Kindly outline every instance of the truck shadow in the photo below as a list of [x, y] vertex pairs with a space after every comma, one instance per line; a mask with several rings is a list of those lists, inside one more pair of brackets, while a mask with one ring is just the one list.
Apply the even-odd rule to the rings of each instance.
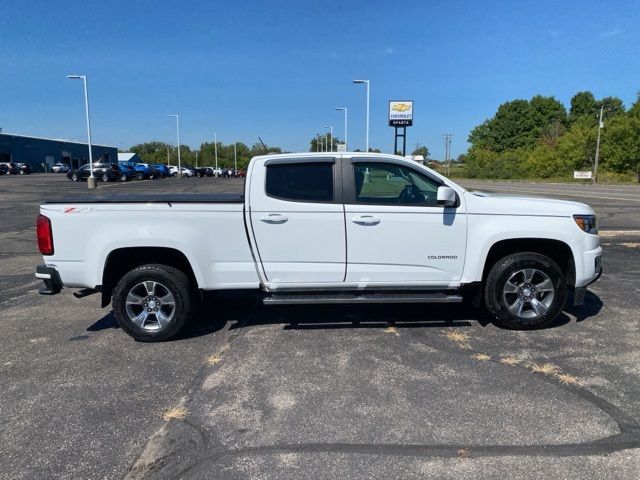
[[[399, 329], [408, 328], [464, 328], [477, 323], [484, 327], [495, 324], [492, 319], [485, 311], [476, 309], [466, 304], [386, 304], [364, 305], [320, 305], [266, 306], [262, 304], [262, 298], [259, 294], [230, 292], [208, 296], [196, 314], [190, 327], [174, 340], [184, 340], [211, 334], [223, 329], [228, 325], [229, 330], [233, 330], [258, 325], [282, 325], [284, 329], [310, 330], [325, 329], [362, 329], [395, 327]], [[604, 305], [599, 297], [592, 292], [588, 292], [583, 305], [579, 307], [574, 306], [569, 302], [564, 312], [551, 324], [543, 328], [548, 329], [560, 327], [572, 321], [568, 313], [575, 317], [577, 322], [582, 322], [598, 314]], [[91, 332], [119, 328], [112, 311], [86, 328]]]

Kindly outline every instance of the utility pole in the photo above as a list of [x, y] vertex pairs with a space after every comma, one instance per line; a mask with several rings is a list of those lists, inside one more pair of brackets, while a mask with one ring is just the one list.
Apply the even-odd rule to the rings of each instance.
[[198, 153], [196, 150], [195, 155], [196, 168], [198, 168]]
[[233, 144], [234, 150], [234, 170], [236, 176], [237, 174], [237, 156], [236, 143]]
[[170, 150], [168, 146], [167, 149], [167, 165], [170, 166]]
[[216, 175], [218, 175], [218, 166], [217, 147], [217, 133], [214, 132], [214, 149], [215, 167]]
[[451, 144], [452, 134], [446, 133], [448, 134], [443, 134], [443, 137], [445, 145], [445, 175], [449, 177], [450, 171], [450, 154], [451, 156], [450, 150]]
[[598, 168], [599, 162], [600, 138], [601, 140], [601, 130], [604, 126], [603, 121], [603, 112], [604, 106], [602, 106], [600, 110], [599, 116], [599, 120], [597, 138], [594, 166], [593, 179], [593, 183], [597, 183]]

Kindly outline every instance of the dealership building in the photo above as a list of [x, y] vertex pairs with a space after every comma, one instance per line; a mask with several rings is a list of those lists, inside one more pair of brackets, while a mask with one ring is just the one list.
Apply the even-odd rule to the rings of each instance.
[[[0, 133], [0, 162], [28, 163], [34, 171], [51, 171], [51, 167], [56, 163], [66, 163], [72, 168], [77, 168], [88, 162], [88, 144], [69, 140], [34, 137], [9, 133]], [[93, 144], [92, 149], [93, 161], [118, 162], [118, 151], [117, 147]]]

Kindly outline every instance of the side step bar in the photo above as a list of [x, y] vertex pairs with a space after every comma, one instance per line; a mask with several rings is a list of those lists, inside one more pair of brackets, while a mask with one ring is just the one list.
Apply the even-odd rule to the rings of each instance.
[[266, 305], [289, 305], [320, 304], [355, 304], [364, 303], [368, 304], [397, 303], [460, 303], [464, 300], [461, 295], [438, 293], [424, 293], [415, 292], [411, 293], [326, 293], [304, 294], [273, 294], [264, 298], [262, 302]]

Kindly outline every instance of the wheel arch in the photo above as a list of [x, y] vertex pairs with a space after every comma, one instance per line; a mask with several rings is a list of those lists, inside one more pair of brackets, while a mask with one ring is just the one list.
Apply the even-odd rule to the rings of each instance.
[[547, 256], [557, 263], [560, 268], [565, 275], [568, 284], [572, 286], [575, 282], [576, 272], [575, 262], [572, 249], [567, 243], [560, 240], [548, 238], [535, 238], [520, 238], [506, 239], [495, 242], [490, 248], [485, 259], [482, 277], [482, 281], [485, 281], [489, 272], [498, 260], [508, 255], [515, 253], [533, 252]]
[[182, 271], [186, 275], [196, 288], [198, 287], [198, 281], [190, 262], [186, 255], [179, 250], [168, 247], [162, 247], [145, 246], [141, 247], [125, 247], [112, 250], [107, 257], [103, 268], [101, 289], [102, 297], [102, 307], [107, 306], [110, 302], [113, 289], [121, 278], [129, 271], [142, 265], [153, 263], [167, 265]]

